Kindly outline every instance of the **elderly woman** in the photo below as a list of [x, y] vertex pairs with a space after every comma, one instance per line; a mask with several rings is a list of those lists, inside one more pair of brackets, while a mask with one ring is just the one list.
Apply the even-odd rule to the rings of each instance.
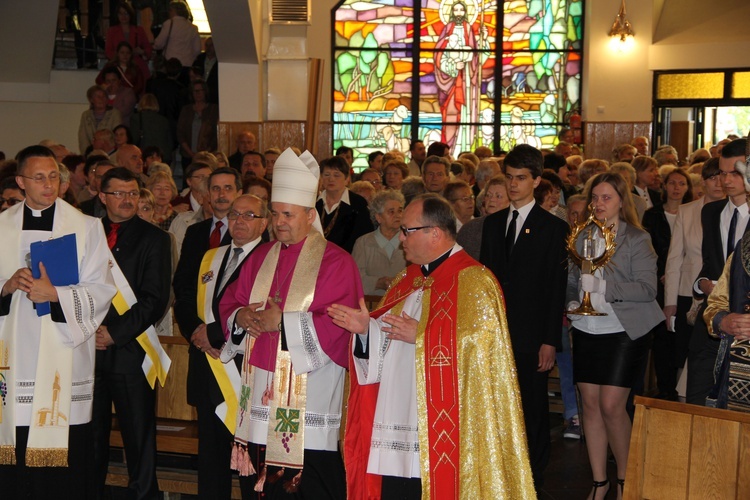
[[409, 172], [407, 164], [401, 161], [392, 161], [385, 166], [384, 171], [385, 184], [387, 189], [400, 190], [404, 180], [408, 175]]
[[622, 144], [613, 149], [612, 163], [621, 162], [631, 162], [637, 153], [637, 149], [633, 146], [629, 144]]
[[338, 245], [348, 252], [352, 252], [354, 244], [359, 237], [372, 231], [373, 227], [368, 214], [367, 201], [361, 196], [349, 191], [348, 186], [350, 169], [345, 159], [340, 156], [334, 156], [320, 162], [322, 184], [323, 190], [316, 204], [316, 209], [319, 215], [326, 239]]
[[170, 203], [172, 199], [176, 197], [178, 193], [174, 180], [169, 174], [161, 171], [157, 171], [150, 176], [146, 187], [153, 193], [155, 200], [153, 222], [165, 231], [168, 231], [171, 223], [178, 214], [174, 211]]
[[87, 94], [87, 98], [90, 104], [90, 108], [82, 113], [80, 122], [78, 135], [79, 143], [79, 149], [82, 155], [92, 143], [94, 137], [94, 133], [99, 130], [111, 130], [122, 123], [122, 118], [120, 112], [115, 109], [109, 109], [106, 90], [96, 84], [88, 89]]
[[482, 215], [489, 215], [497, 212], [509, 206], [510, 202], [508, 195], [505, 176], [501, 175], [497, 175], [489, 179], [480, 193], [483, 200], [481, 207]]
[[[141, 188], [139, 198], [137, 215], [142, 219], [150, 223], [157, 224], [154, 220], [154, 212], [156, 205], [155, 197], [149, 189]], [[172, 308], [169, 307], [162, 318], [154, 325], [157, 334], [161, 336], [173, 336], [173, 317]], [[172, 247], [172, 277], [179, 260], [179, 254], [177, 251], [176, 240], [174, 234], [168, 233], [170, 235]], [[174, 298], [172, 289], [170, 292], [170, 305]]]
[[181, 111], [177, 125], [176, 134], [182, 156], [183, 169], [187, 167], [193, 160], [194, 155], [199, 152], [217, 150], [218, 105], [207, 102], [208, 88], [203, 80], [198, 79], [190, 83], [192, 103], [184, 106]]
[[378, 225], [378, 229], [362, 236], [355, 243], [352, 255], [358, 266], [366, 295], [384, 295], [394, 277], [407, 266], [399, 239], [401, 219], [404, 206], [404, 197], [399, 191], [387, 190], [376, 195], [369, 208], [371, 217]]
[[[626, 407], [630, 393], [643, 376], [653, 329], [663, 322], [664, 316], [656, 300], [657, 285], [656, 264], [657, 257], [651, 246], [649, 235], [641, 228], [634, 209], [628, 185], [620, 175], [607, 172], [593, 177], [586, 191], [587, 204], [593, 203], [594, 216], [614, 229], [617, 248], [609, 265], [591, 274], [581, 274], [578, 266], [571, 266], [568, 277], [567, 298], [569, 311], [579, 306], [583, 292], [590, 292], [593, 307], [607, 316], [584, 316], [569, 314], [572, 325], [574, 377], [581, 394], [584, 408], [583, 417], [588, 455], [594, 481], [590, 499], [601, 500], [607, 495], [611, 486], [607, 476], [607, 453], [610, 446], [617, 464], [617, 499], [622, 497], [632, 426]], [[594, 249], [601, 249], [604, 241], [598, 233], [594, 233]], [[580, 254], [584, 242], [581, 237], [578, 242]]]
[[470, 220], [460, 228], [457, 238], [457, 243], [462, 246], [469, 255], [478, 260], [480, 252], [484, 221], [485, 216], [495, 213], [508, 207], [510, 203], [508, 196], [505, 176], [501, 175], [497, 175], [487, 180], [477, 199], [482, 199], [481, 204], [481, 209], [482, 217], [477, 218]]

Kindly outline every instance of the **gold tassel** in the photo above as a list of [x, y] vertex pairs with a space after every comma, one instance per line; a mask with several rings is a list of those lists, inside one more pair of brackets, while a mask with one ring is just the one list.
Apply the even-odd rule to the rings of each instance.
[[294, 476], [291, 480], [287, 481], [284, 485], [284, 490], [290, 494], [298, 492], [302, 474], [302, 470], [300, 470], [299, 473]]
[[276, 482], [282, 478], [285, 472], [285, 468], [280, 468], [277, 472], [267, 479], [270, 484], [272, 484]]
[[263, 491], [264, 485], [266, 479], [267, 471], [267, 467], [264, 463], [263, 465], [258, 479], [254, 488], [254, 491], [259, 493]]
[[15, 465], [16, 461], [15, 446], [11, 445], [6, 445], [4, 446], [0, 446], [0, 465]]
[[29, 467], [68, 467], [68, 452], [67, 448], [27, 448], [26, 455], [26, 465]]

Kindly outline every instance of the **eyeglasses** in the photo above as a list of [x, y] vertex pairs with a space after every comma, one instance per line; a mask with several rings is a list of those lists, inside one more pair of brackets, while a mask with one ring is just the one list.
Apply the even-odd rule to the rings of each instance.
[[60, 178], [60, 174], [56, 172], [52, 172], [47, 176], [42, 175], [44, 174], [39, 174], [32, 177], [23, 175], [19, 176], [33, 181], [36, 183], [43, 184], [48, 180], [52, 183], [57, 182]]
[[400, 226], [400, 229], [403, 235], [406, 237], [411, 234], [419, 230], [436, 227], [435, 226], [427, 225], [429, 226], [412, 227], [408, 228], [404, 226]]
[[456, 198], [452, 200], [451, 201], [451, 202], [455, 202], [459, 201], [467, 203], [474, 200], [474, 196], [472, 195], [473, 196], [468, 196]]
[[8, 206], [12, 206], [18, 203], [20, 203], [24, 201], [23, 199], [9, 198], [1, 198], [0, 196], [0, 205], [6, 204], [7, 202]]
[[116, 199], [121, 200], [126, 197], [131, 199], [135, 199], [140, 197], [139, 191], [124, 192], [122, 191], [114, 191], [112, 192], [102, 192], [105, 194], [113, 196]]
[[236, 220], [241, 217], [245, 221], [249, 222], [263, 217], [250, 211], [242, 213], [235, 211], [230, 211], [227, 215], [228, 220]]

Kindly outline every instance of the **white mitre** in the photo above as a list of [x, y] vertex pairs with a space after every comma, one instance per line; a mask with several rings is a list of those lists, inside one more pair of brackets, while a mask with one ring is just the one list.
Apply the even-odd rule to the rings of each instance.
[[[298, 157], [291, 148], [287, 148], [277, 159], [274, 165], [271, 202], [287, 203], [305, 207], [310, 207], [314, 209], [318, 194], [319, 179], [320, 171], [318, 163], [309, 151], [305, 151]], [[322, 227], [317, 212], [313, 227], [322, 233]]]

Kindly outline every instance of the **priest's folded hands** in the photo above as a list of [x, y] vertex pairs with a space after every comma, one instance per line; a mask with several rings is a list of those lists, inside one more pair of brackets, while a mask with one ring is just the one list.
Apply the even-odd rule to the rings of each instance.
[[[369, 330], [370, 315], [363, 298], [359, 300], [360, 310], [351, 308], [338, 304], [334, 304], [326, 310], [332, 319], [334, 324], [352, 333], [362, 335], [366, 335]], [[402, 312], [401, 316], [390, 314], [385, 314], [382, 318], [383, 323], [390, 326], [382, 327], [382, 330], [388, 333], [388, 338], [392, 340], [398, 340], [415, 345], [418, 324], [417, 320]]]
[[247, 331], [252, 337], [257, 338], [262, 332], [275, 332], [280, 331], [280, 326], [282, 319], [282, 312], [279, 306], [273, 298], [269, 297], [267, 303], [267, 307], [261, 310], [263, 303], [259, 302], [250, 304], [239, 311], [236, 317], [236, 322], [239, 326]]

